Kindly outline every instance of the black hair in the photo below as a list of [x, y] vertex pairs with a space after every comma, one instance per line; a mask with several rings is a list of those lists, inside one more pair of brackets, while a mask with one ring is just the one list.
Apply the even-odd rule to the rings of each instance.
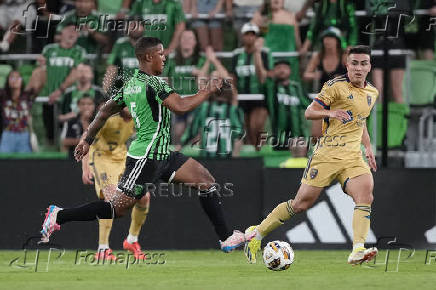
[[350, 47], [348, 50], [347, 55], [354, 54], [366, 54], [370, 56], [371, 56], [371, 50], [369, 46], [362, 45], [358, 45], [356, 46]]
[[281, 65], [279, 64], [284, 64], [290, 66], [291, 66], [289, 60], [285, 59], [277, 59], [279, 60], [275, 61], [274, 66]]
[[83, 94], [78, 100], [77, 98], [77, 104], [79, 104], [81, 100], [86, 99], [84, 98], [88, 98], [92, 100], [95, 106], [96, 104], [96, 103], [94, 99], [91, 95], [87, 94]]
[[10, 98], [12, 97], [12, 93], [9, 82], [9, 78], [12, 73], [17, 72], [19, 72], [18, 73], [22, 79], [22, 82], [20, 90], [20, 95], [24, 90], [25, 86], [24, 81], [21, 74], [18, 70], [11, 70], [7, 76], [6, 79], [6, 81], [4, 89], [6, 93], [6, 98]]
[[138, 59], [139, 63], [143, 59], [148, 50], [155, 47], [160, 44], [162, 44], [162, 42], [159, 38], [153, 37], [142, 37], [137, 40], [137, 41], [135, 45], [135, 54]]
[[321, 49], [319, 55], [319, 59], [321, 63], [324, 58], [325, 54], [326, 53], [323, 40], [326, 37], [334, 37], [336, 40], [336, 53], [338, 57], [338, 58], [340, 61], [343, 54], [343, 51], [341, 43], [341, 39], [334, 35], [332, 35], [328, 34], [321, 38]]

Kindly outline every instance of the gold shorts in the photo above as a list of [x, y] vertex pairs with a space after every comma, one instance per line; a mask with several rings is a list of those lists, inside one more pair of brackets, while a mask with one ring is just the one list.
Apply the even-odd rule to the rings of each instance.
[[325, 187], [330, 185], [335, 180], [339, 181], [344, 191], [345, 191], [345, 187], [348, 180], [357, 176], [368, 173], [371, 173], [369, 167], [362, 157], [352, 160], [330, 160], [328, 161], [320, 160], [315, 155], [308, 160], [308, 163], [300, 183], [318, 187]]
[[97, 196], [101, 199], [105, 199], [102, 190], [105, 186], [110, 185], [117, 185], [124, 171], [125, 165], [125, 160], [114, 160], [104, 154], [94, 151], [90, 157], [89, 162], [89, 166], [94, 175], [94, 183]]

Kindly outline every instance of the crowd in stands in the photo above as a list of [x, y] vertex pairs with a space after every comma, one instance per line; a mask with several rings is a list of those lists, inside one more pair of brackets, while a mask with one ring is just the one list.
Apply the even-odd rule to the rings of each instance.
[[[38, 143], [47, 150], [71, 150], [91, 121], [99, 104], [121, 89], [138, 65], [134, 50], [135, 41], [143, 35], [158, 37], [162, 40], [167, 58], [163, 77], [182, 95], [193, 94], [210, 80], [224, 83], [221, 93], [213, 96], [193, 112], [173, 118], [172, 144], [178, 147], [196, 145], [204, 156], [226, 157], [237, 156], [242, 144], [251, 145], [254, 150], [261, 150], [261, 137], [266, 131], [274, 150], [289, 150], [294, 157], [306, 156], [308, 147], [298, 142], [288, 142], [294, 138], [320, 136], [321, 122], [308, 123], [304, 118], [304, 110], [311, 101], [309, 94], [318, 92], [327, 80], [346, 73], [345, 56], [348, 47], [359, 44], [371, 45], [373, 49], [383, 53], [383, 49], [412, 50], [414, 54], [373, 55], [371, 81], [379, 90], [381, 98], [387, 97], [401, 108], [406, 119], [410, 96], [406, 95], [404, 80], [408, 57], [430, 61], [434, 60], [436, 24], [436, 0], [367, 0], [363, 1], [341, 0], [180, 0], [81, 0], [61, 1], [47, 0], [25, 1], [0, 0], [0, 87], [0, 98], [2, 109], [0, 153], [27, 152], [36, 151]], [[389, 96], [383, 96], [383, 71], [389, 69]], [[34, 60], [8, 59], [8, 54], [38, 54]], [[48, 97], [38, 110], [34, 99], [38, 96]], [[364, 11], [363, 15], [357, 16], [355, 11]], [[425, 13], [414, 14], [417, 9]]]

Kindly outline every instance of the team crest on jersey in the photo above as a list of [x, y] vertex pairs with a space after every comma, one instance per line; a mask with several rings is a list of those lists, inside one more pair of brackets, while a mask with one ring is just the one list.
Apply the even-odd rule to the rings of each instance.
[[102, 173], [100, 177], [103, 182], [105, 182], [109, 179], [108, 178], [106, 173]]
[[371, 106], [372, 102], [372, 97], [369, 95], [367, 95], [367, 100], [368, 106]]
[[348, 99], [352, 99], [351, 100], [353, 99], [353, 95], [351, 93], [348, 97]]
[[318, 172], [318, 169], [314, 168], [312, 168], [310, 172], [310, 178], [313, 179], [317, 176]]

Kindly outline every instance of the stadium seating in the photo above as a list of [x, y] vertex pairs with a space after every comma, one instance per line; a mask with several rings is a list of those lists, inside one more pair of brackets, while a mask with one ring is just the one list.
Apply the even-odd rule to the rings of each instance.
[[416, 60], [410, 62], [410, 80], [408, 90], [404, 90], [405, 92], [409, 92], [410, 113], [409, 124], [409, 128], [407, 132], [407, 140], [406, 144], [409, 151], [415, 150], [419, 147], [418, 140], [422, 140], [424, 136], [418, 136], [418, 126], [421, 117], [429, 112], [433, 107], [436, 94], [436, 61]]
[[[388, 103], [388, 147], [391, 148], [399, 147], [403, 145], [403, 141], [407, 131], [408, 121], [406, 117], [409, 113], [409, 109], [407, 105], [393, 102]], [[377, 117], [377, 147], [380, 147], [382, 144], [382, 105], [377, 103], [376, 107]], [[371, 117], [368, 122], [368, 130], [371, 135], [373, 126], [373, 118]]]
[[412, 106], [424, 106], [433, 105], [436, 92], [436, 61], [416, 60], [410, 62], [410, 89], [409, 104]]

